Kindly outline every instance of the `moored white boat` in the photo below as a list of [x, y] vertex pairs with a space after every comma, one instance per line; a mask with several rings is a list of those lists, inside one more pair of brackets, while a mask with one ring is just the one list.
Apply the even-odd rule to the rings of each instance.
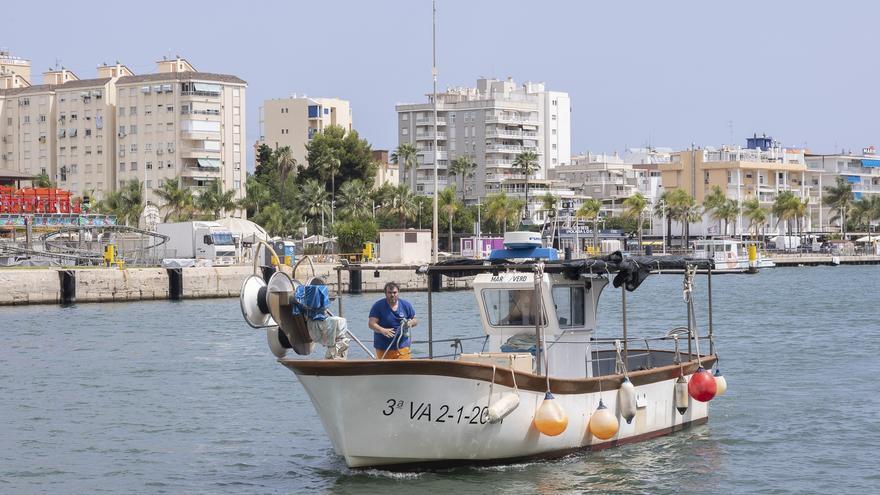
[[[281, 358], [280, 362], [293, 371], [309, 395], [336, 452], [352, 467], [386, 466], [430, 466], [465, 463], [492, 463], [562, 455], [573, 451], [599, 449], [661, 436], [708, 420], [708, 401], [718, 392], [716, 379], [707, 371], [716, 361], [711, 344], [712, 326], [708, 318], [708, 335], [697, 336], [690, 288], [698, 266], [711, 272], [712, 263], [706, 260], [615, 256], [569, 262], [554, 261], [549, 251], [519, 246], [499, 254], [491, 264], [452, 261], [423, 268], [426, 273], [476, 277], [473, 285], [485, 337], [483, 353], [459, 353], [449, 359], [367, 360]], [[601, 339], [596, 327], [596, 309], [601, 294], [614, 274], [614, 284], [634, 291], [649, 272], [656, 269], [685, 269], [689, 322], [655, 338], [631, 339], [627, 336], [625, 288], [623, 294], [623, 335], [614, 339]], [[255, 326], [268, 326], [273, 352], [283, 347], [303, 348], [294, 341], [303, 337], [279, 311], [287, 311], [286, 305], [245, 302], [259, 292], [251, 278], [252, 289], [242, 292], [244, 316]], [[290, 295], [270, 293], [283, 285], [275, 276], [261, 297], [284, 301]], [[283, 319], [280, 333], [270, 326]], [[710, 352], [700, 355], [700, 345]], [[434, 322], [434, 326], [455, 322]]]
[[715, 273], [734, 272], [745, 272], [754, 273], [763, 268], [770, 268], [775, 267], [775, 263], [770, 259], [763, 256], [756, 243], [745, 243], [731, 239], [706, 239], [694, 241], [694, 257], [713, 260]]

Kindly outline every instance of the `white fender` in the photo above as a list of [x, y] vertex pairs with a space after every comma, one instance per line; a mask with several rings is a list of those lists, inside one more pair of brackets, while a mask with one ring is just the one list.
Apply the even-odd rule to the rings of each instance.
[[674, 393], [674, 400], [676, 408], [680, 414], [684, 415], [688, 408], [689, 404], [688, 384], [683, 376], [679, 376], [675, 384]]
[[497, 424], [504, 418], [517, 408], [520, 402], [519, 395], [515, 393], [509, 392], [501, 395], [499, 399], [491, 404], [488, 408], [488, 421], [492, 424]]
[[716, 383], [716, 397], [722, 395], [726, 392], [727, 388], [726, 378], [721, 374], [720, 369], [716, 368], [714, 376]]
[[636, 396], [633, 384], [627, 377], [625, 377], [618, 392], [618, 398], [617, 403], [621, 417], [626, 420], [627, 424], [631, 423], [636, 414]]

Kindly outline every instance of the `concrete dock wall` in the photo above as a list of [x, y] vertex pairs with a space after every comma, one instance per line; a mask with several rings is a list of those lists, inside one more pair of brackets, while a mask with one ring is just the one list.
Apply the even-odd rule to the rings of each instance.
[[[62, 302], [62, 272], [71, 272], [75, 278], [73, 301], [78, 302], [92, 302], [166, 299], [170, 298], [168, 270], [161, 268], [133, 268], [129, 269], [103, 268], [61, 269], [28, 269], [0, 269], [0, 305], [35, 304], [57, 304]], [[237, 297], [243, 280], [254, 272], [251, 266], [182, 268], [183, 287], [182, 298]], [[381, 292], [388, 281], [396, 281], [404, 291], [427, 290], [427, 276], [415, 273], [415, 267], [379, 267], [377, 277], [376, 266], [364, 265], [362, 269], [362, 292]], [[337, 273], [333, 264], [315, 264], [314, 275], [323, 278], [334, 293], [337, 288]], [[444, 279], [443, 289], [470, 288], [470, 279], [458, 280]], [[294, 277], [304, 283], [311, 279], [313, 270], [302, 264]], [[341, 291], [346, 293], [350, 290], [349, 272], [343, 269]], [[285, 271], [290, 274], [292, 269], [285, 267]]]

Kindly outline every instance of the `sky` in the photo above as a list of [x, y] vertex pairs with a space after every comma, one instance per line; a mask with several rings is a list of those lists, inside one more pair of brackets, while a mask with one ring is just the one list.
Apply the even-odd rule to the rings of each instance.
[[[765, 133], [791, 147], [806, 147], [816, 153], [834, 153], [880, 143], [877, 97], [880, 4], [872, 2], [707, 1], [607, 1], [437, 0], [437, 39], [438, 87], [473, 86], [478, 77], [512, 78], [516, 81], [544, 82], [549, 90], [569, 92], [572, 103], [572, 152], [610, 153], [648, 145], [681, 149], [691, 146], [745, 145], [745, 137]], [[155, 72], [155, 62], [165, 56], [182, 55], [200, 71], [233, 74], [247, 81], [247, 142], [259, 139], [259, 108], [264, 100], [297, 94], [318, 97], [337, 97], [351, 101], [355, 129], [377, 150], [397, 147], [395, 103], [425, 102], [431, 87], [431, 0], [169, 2], [165, 1], [8, 2], [0, 12], [7, 20], [0, 31], [0, 46], [32, 62], [32, 72], [39, 74], [57, 62], [84, 78], [93, 78], [99, 64], [118, 60], [138, 74]]]

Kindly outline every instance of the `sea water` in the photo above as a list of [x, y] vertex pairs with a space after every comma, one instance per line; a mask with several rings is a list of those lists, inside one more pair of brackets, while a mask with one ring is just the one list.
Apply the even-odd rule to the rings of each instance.
[[[573, 455], [558, 460], [400, 474], [379, 469], [351, 470], [335, 453], [305, 392], [291, 372], [273, 360], [264, 333], [244, 324], [237, 299], [135, 302], [0, 308], [0, 493], [423, 493], [641, 493], [880, 493], [877, 449], [880, 444], [880, 320], [877, 301], [880, 290], [880, 266], [767, 269], [756, 275], [713, 276], [714, 329], [721, 368], [729, 384], [728, 394], [711, 401], [709, 424], [657, 439], [598, 452]], [[681, 275], [651, 276], [636, 292], [627, 294], [629, 335], [652, 338], [686, 322]], [[471, 337], [480, 334], [471, 291], [434, 294], [435, 338]], [[366, 315], [377, 294], [344, 297], [343, 310], [356, 334], [371, 347]], [[620, 334], [620, 291], [609, 286], [601, 299], [599, 338]], [[402, 293], [422, 316], [413, 338], [423, 338], [427, 329], [427, 293]], [[705, 277], [696, 278], [698, 325], [706, 329]], [[478, 351], [482, 341], [463, 341], [466, 352]], [[434, 354], [452, 353], [449, 343], [437, 343]], [[415, 345], [416, 353], [426, 353], [426, 345]]]

